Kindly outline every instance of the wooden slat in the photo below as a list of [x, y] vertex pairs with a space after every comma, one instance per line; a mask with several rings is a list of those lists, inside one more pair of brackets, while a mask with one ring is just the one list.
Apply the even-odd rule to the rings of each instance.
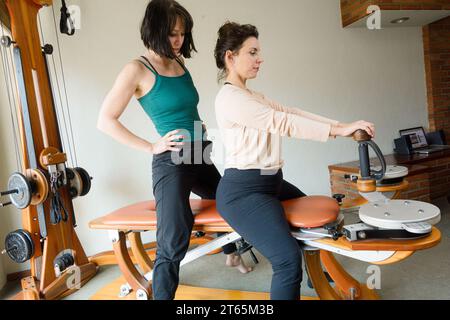
[[[177, 300], [269, 300], [269, 293], [263, 292], [256, 292], [207, 288], [179, 285], [175, 298]], [[135, 300], [135, 295], [133, 292], [129, 295], [123, 298], [118, 298], [120, 287], [126, 282], [122, 276], [100, 290], [89, 299], [92, 300]], [[319, 300], [315, 297], [302, 297], [302, 300]]]

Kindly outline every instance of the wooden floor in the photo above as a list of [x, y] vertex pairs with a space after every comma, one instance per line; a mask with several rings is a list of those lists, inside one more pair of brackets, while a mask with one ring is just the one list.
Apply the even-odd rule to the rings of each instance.
[[[231, 290], [204, 288], [180, 285], [178, 288], [176, 295], [175, 300], [269, 300], [269, 293], [261, 292], [251, 292]], [[101, 290], [91, 297], [91, 300], [135, 300], [135, 292], [130, 293], [127, 297], [119, 298], [120, 286], [127, 282], [121, 277], [101, 289]], [[306, 297], [302, 297], [303, 300], [317, 300], [317, 298]]]

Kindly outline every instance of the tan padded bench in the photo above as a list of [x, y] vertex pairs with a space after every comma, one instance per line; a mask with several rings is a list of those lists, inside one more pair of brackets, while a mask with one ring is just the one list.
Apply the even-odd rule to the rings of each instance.
[[[320, 227], [324, 225], [335, 221], [339, 213], [339, 206], [335, 199], [324, 196], [309, 196], [301, 198], [285, 201], [282, 203], [288, 220], [293, 227], [310, 228]], [[115, 230], [123, 230], [144, 231], [151, 230], [156, 228], [156, 206], [155, 201], [145, 201], [119, 209], [107, 215], [90, 222], [90, 228], [96, 229]], [[204, 227], [230, 228], [217, 211], [214, 200], [199, 200], [191, 199], [190, 204], [195, 217], [194, 228], [197, 229]]]
[[[144, 276], [153, 270], [153, 262], [149, 255], [155, 250], [156, 244], [152, 242], [151, 246], [144, 247], [140, 234], [141, 232], [156, 229], [156, 206], [155, 201], [146, 201], [119, 209], [103, 217], [94, 220], [89, 223], [91, 228], [107, 230], [113, 234], [113, 256], [119, 267], [129, 287], [136, 292], [136, 297], [151, 297], [151, 281]], [[282, 202], [288, 220], [291, 226], [299, 228], [315, 228], [336, 221], [340, 210], [337, 201], [329, 197], [321, 196], [310, 196]], [[235, 234], [230, 226], [225, 222], [216, 209], [216, 204], [214, 200], [195, 200], [190, 200], [191, 208], [195, 217], [193, 230], [205, 233], [216, 233], [221, 232], [231, 234]], [[110, 253], [102, 253], [93, 258], [98, 262], [110, 256]], [[127, 239], [131, 246], [131, 253], [127, 246]], [[190, 242], [198, 240], [195, 234]], [[139, 264], [140, 270], [136, 268], [135, 263]], [[214, 241], [210, 238], [205, 241]]]

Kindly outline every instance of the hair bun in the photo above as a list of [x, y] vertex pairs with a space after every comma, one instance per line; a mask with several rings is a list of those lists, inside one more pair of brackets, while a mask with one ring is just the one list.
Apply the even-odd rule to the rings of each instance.
[[253, 37], [258, 38], [259, 34], [257, 29], [255, 26], [248, 24], [242, 25], [235, 22], [226, 21], [219, 29], [218, 32], [218, 37], [214, 53], [215, 58], [216, 62], [216, 66], [220, 69], [223, 77], [226, 72], [225, 54], [229, 50], [233, 52], [237, 52], [241, 49], [243, 44], [248, 38]]

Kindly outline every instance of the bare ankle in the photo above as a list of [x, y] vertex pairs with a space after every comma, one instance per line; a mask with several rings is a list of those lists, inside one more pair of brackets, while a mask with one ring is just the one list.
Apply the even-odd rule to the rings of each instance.
[[226, 265], [232, 267], [236, 267], [240, 272], [244, 274], [252, 271], [254, 269], [246, 266], [243, 260], [239, 254], [233, 253], [228, 255], [227, 256]]

